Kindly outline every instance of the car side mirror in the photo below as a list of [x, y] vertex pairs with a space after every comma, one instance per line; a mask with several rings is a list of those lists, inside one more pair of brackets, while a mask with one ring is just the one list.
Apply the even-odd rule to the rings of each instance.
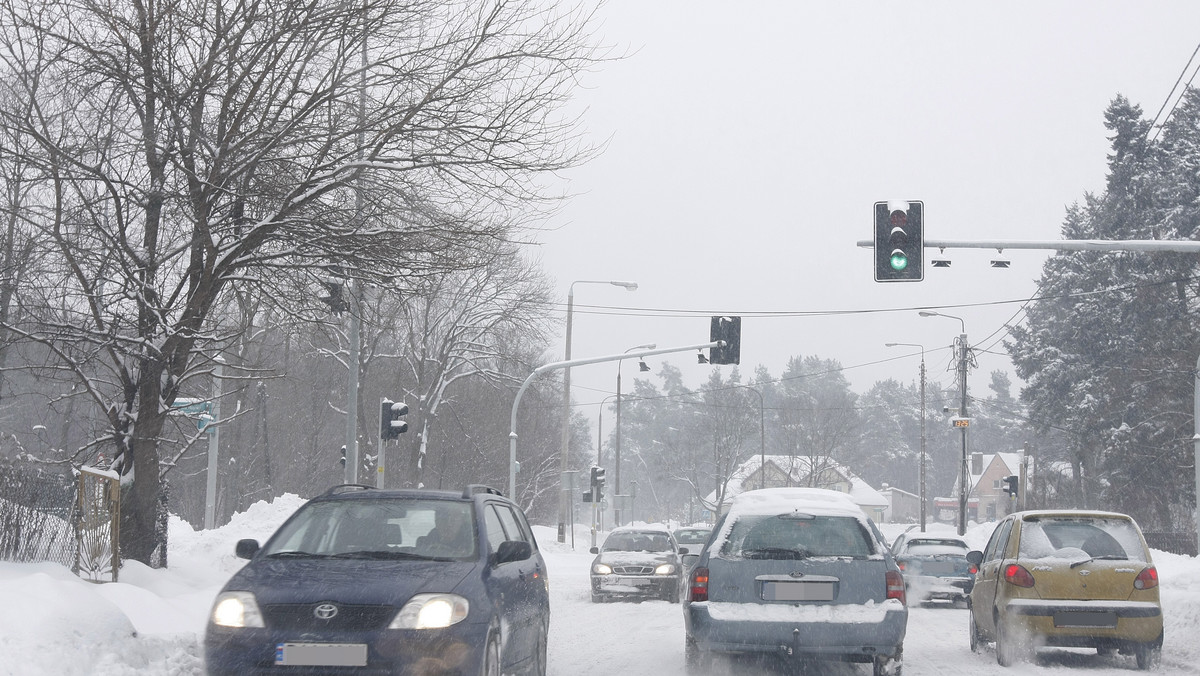
[[236, 543], [235, 550], [235, 555], [239, 558], [246, 559], [250, 559], [259, 552], [260, 546], [259, 542], [255, 539], [241, 539]]
[[532, 547], [529, 542], [521, 541], [515, 541], [509, 540], [501, 543], [498, 548], [495, 558], [495, 564], [498, 565], [510, 562], [529, 559], [532, 555]]
[[983, 553], [980, 551], [974, 550], [967, 553], [966, 557], [968, 561], [972, 564], [976, 566], [980, 565], [983, 559]]
[[588, 551], [592, 554], [598, 554], [600, 549], [596, 546], [592, 546]]

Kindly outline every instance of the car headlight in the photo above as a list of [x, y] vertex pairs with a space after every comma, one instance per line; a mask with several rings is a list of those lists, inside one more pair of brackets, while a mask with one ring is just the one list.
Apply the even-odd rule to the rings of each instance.
[[423, 593], [413, 596], [402, 608], [389, 625], [392, 629], [418, 629], [445, 628], [463, 620], [468, 616], [469, 604], [467, 599], [454, 594]]
[[219, 594], [213, 607], [210, 619], [213, 624], [218, 626], [238, 628], [260, 628], [264, 627], [262, 616], [258, 607], [253, 593], [246, 591], [230, 591]]
[[593, 566], [592, 573], [599, 575], [608, 575], [612, 573], [612, 568], [608, 564], [598, 563]]
[[673, 564], [662, 564], [657, 566], [655, 570], [655, 575], [669, 575], [674, 573], [677, 567]]

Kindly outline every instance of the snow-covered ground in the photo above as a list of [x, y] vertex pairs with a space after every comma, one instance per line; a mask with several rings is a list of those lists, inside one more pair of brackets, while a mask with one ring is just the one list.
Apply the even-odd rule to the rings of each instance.
[[[0, 564], [0, 675], [9, 676], [203, 675], [201, 640], [210, 603], [223, 582], [245, 562], [233, 556], [235, 541], [248, 536], [263, 540], [304, 501], [291, 495], [255, 505], [225, 526], [212, 531], [196, 531], [180, 520], [171, 520], [169, 569], [153, 570], [136, 563], [125, 563], [118, 584], [84, 583], [58, 564]], [[588, 584], [590, 536], [584, 528], [577, 531], [574, 548], [556, 543], [553, 528], [534, 527], [549, 563], [552, 602], [549, 674], [579, 676], [683, 676], [683, 619], [679, 605], [660, 602], [591, 604]], [[1040, 652], [1037, 662], [1008, 670], [997, 666], [993, 652], [970, 653], [966, 631], [967, 611], [961, 609], [912, 607], [904, 655], [906, 675], [947, 674], [1085, 673], [1089, 676], [1126, 673], [1135, 669], [1132, 658], [1096, 655], [1094, 651], [1048, 650]], [[1200, 642], [1193, 639], [1200, 628], [1200, 560], [1155, 551], [1167, 629], [1161, 674], [1200, 674]], [[813, 674], [869, 674], [866, 665], [814, 663], [801, 670]], [[772, 665], [739, 662], [729, 666], [729, 672], [747, 675], [785, 673]], [[968, 542], [981, 549], [992, 528], [987, 523], [967, 531]], [[883, 525], [884, 532], [891, 538], [903, 528]]]

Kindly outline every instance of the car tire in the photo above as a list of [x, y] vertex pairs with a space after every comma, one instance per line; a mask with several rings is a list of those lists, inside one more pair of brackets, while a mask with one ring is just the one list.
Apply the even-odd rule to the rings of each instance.
[[1161, 647], [1155, 642], [1138, 645], [1135, 651], [1135, 656], [1138, 670], [1147, 670], [1155, 668], [1161, 663]]
[[591, 599], [592, 603], [601, 603], [605, 601], [605, 597], [599, 594], [593, 592], [591, 595]]
[[1003, 667], [1011, 666], [1021, 658], [1019, 646], [1014, 640], [1012, 629], [1007, 622], [997, 618], [995, 623], [996, 627], [996, 635], [995, 639], [997, 663]]
[[531, 666], [529, 673], [530, 676], [546, 676], [547, 672], [548, 636], [548, 624], [543, 624], [538, 639], [535, 649], [534, 662]]
[[969, 626], [970, 648], [973, 653], [977, 653], [981, 652], [983, 648], [984, 640], [978, 630], [973, 613], [969, 613]]
[[711, 673], [712, 669], [712, 652], [702, 649], [691, 636], [685, 636], [685, 661], [686, 673], [690, 676], [705, 676]]
[[902, 672], [902, 653], [899, 648], [895, 655], [890, 657], [884, 656], [878, 656], [873, 659], [873, 676], [901, 676]]
[[667, 594], [665, 598], [669, 603], [674, 604], [678, 604], [680, 601], [681, 592], [680, 594], [680, 586], [677, 584], [672, 587], [672, 588]]
[[493, 634], [488, 640], [484, 653], [484, 658], [482, 661], [481, 676], [500, 676], [501, 672], [499, 642]]

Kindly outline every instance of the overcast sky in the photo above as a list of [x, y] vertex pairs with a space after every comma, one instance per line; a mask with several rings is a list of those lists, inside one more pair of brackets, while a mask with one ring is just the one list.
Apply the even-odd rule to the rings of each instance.
[[[540, 261], [555, 281], [564, 309], [573, 280], [632, 280], [641, 285], [636, 293], [605, 285], [576, 285], [572, 351], [575, 358], [617, 353], [646, 342], [668, 347], [706, 342], [710, 314], [742, 314], [741, 366], [744, 383], [761, 364], [778, 378], [790, 357], [815, 355], [841, 362], [855, 391], [863, 393], [878, 379], [917, 380], [918, 348], [885, 348], [886, 341], [923, 344], [931, 379], [952, 384], [949, 346], [961, 327], [955, 319], [919, 317], [915, 308], [931, 308], [963, 318], [970, 342], [984, 349], [970, 387], [983, 396], [991, 370], [1012, 368], [1001, 344], [1007, 323], [1022, 321], [1022, 303], [1033, 295], [1046, 251], [1006, 251], [1011, 269], [990, 268], [995, 250], [947, 250], [951, 269], [927, 269], [921, 283], [875, 283], [871, 250], [855, 244], [872, 237], [872, 204], [889, 199], [923, 200], [927, 240], [1057, 240], [1067, 206], [1103, 189], [1109, 145], [1102, 114], [1115, 95], [1124, 95], [1151, 117], [1163, 103], [1200, 40], [1200, 2], [1185, 0], [951, 2], [611, 0], [600, 11], [599, 37], [629, 56], [601, 66], [586, 79], [579, 100], [589, 138], [608, 145], [599, 158], [563, 176], [573, 196], [540, 236]], [[616, 365], [598, 364], [572, 370], [574, 400], [594, 403], [615, 390]], [[702, 384], [710, 369], [686, 353], [648, 360], [656, 369], [664, 358], [683, 369], [690, 384]], [[636, 361], [622, 366], [626, 392], [637, 373]], [[595, 405], [583, 409], [595, 425]]]

